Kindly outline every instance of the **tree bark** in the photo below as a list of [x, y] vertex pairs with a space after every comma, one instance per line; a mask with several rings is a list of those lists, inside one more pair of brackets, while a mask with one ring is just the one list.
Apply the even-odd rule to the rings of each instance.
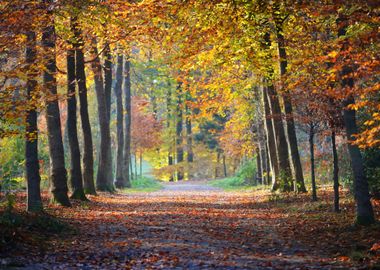
[[[343, 115], [346, 134], [348, 141], [348, 148], [350, 156], [352, 169], [354, 176], [354, 185], [356, 205], [356, 224], [367, 225], [375, 223], [375, 218], [373, 208], [370, 199], [368, 184], [367, 178], [365, 174], [364, 165], [362, 155], [358, 146], [350, 143], [355, 140], [355, 135], [359, 132], [356, 121], [356, 111], [349, 106], [355, 105], [355, 100], [354, 96], [350, 95], [344, 100], [343, 106], [344, 105]], [[352, 89], [354, 86], [354, 81], [352, 75], [352, 68], [346, 64], [342, 69], [341, 74], [342, 79], [341, 83], [342, 89], [348, 88]], [[348, 20], [341, 15], [338, 20], [339, 25], [338, 34], [341, 37], [346, 35], [346, 30], [348, 26]], [[347, 40], [345, 40], [341, 49], [346, 50], [349, 45]]]
[[39, 212], [43, 210], [40, 187], [41, 178], [39, 171], [38, 146], [38, 134], [37, 117], [36, 104], [33, 103], [36, 97], [37, 78], [36, 61], [36, 33], [30, 30], [27, 34], [26, 61], [28, 70], [26, 88], [27, 86], [27, 98], [31, 103], [26, 113], [26, 123], [25, 146], [25, 163], [27, 186], [27, 212]]
[[76, 91], [76, 85], [75, 62], [75, 50], [69, 49], [67, 52], [66, 61], [67, 59], [67, 130], [69, 143], [70, 157], [70, 180], [72, 191], [71, 198], [83, 200], [87, 200], [84, 192], [82, 178], [81, 164], [79, 143], [78, 139], [77, 124], [77, 114]]
[[100, 149], [98, 158], [99, 162], [96, 183], [97, 189], [101, 191], [108, 191], [113, 192], [114, 190], [112, 182], [112, 178], [109, 179], [110, 175], [110, 171], [112, 171], [112, 164], [110, 163], [109, 156], [111, 141], [109, 125], [109, 121], [105, 91], [103, 82], [103, 78], [101, 64], [98, 55], [97, 43], [96, 38], [92, 38], [92, 54], [95, 58], [91, 63], [91, 65], [94, 75], [95, 88], [97, 97], [98, 105], [98, 116], [100, 128]]
[[314, 128], [313, 124], [310, 125], [309, 134], [309, 142], [310, 156], [311, 170], [311, 174], [312, 192], [312, 200], [314, 201], [318, 201], [316, 189], [315, 171], [315, 167], [314, 148]]
[[272, 120], [273, 122], [274, 132], [276, 139], [278, 156], [279, 172], [279, 177], [281, 181], [280, 188], [284, 191], [289, 191], [293, 190], [292, 174], [290, 166], [289, 157], [288, 144], [286, 138], [285, 131], [281, 115], [281, 110], [279, 101], [278, 96], [273, 84], [267, 86], [268, 91], [269, 103], [271, 111]]
[[94, 180], [94, 165], [93, 146], [92, 131], [90, 122], [89, 118], [88, 105], [87, 94], [86, 77], [84, 60], [83, 47], [84, 46], [83, 41], [80, 30], [76, 24], [74, 24], [74, 32], [77, 43], [74, 43], [75, 51], [75, 65], [76, 79], [78, 87], [80, 106], [80, 111], [81, 123], [83, 139], [83, 177], [84, 189], [85, 193], [89, 194], [96, 195], [95, 185]]
[[71, 206], [68, 196], [67, 176], [67, 172], [65, 167], [64, 152], [62, 137], [60, 113], [58, 102], [57, 93], [56, 68], [56, 54], [55, 50], [56, 44], [54, 21], [53, 17], [51, 17], [50, 25], [43, 29], [42, 38], [42, 46], [44, 51], [48, 53], [43, 74], [43, 86], [47, 91], [49, 96], [47, 97], [46, 104], [46, 118], [48, 134], [50, 161], [50, 168], [51, 190], [53, 197], [53, 201], [64, 206]]
[[124, 164], [124, 157], [123, 153], [124, 149], [124, 123], [123, 108], [122, 91], [123, 73], [123, 69], [124, 61], [123, 56], [120, 52], [117, 56], [116, 80], [116, 85], [115, 83], [114, 91], [116, 99], [117, 123], [117, 138], [116, 171], [116, 180], [115, 184], [117, 188], [125, 188], [126, 186], [124, 176], [124, 172], [123, 168]]
[[[306, 188], [305, 186], [302, 167], [299, 153], [298, 148], [297, 137], [295, 129], [295, 125], [293, 116], [293, 112], [292, 103], [288, 95], [283, 92], [282, 95], [286, 117], [285, 116], [286, 127], [292, 162], [295, 174], [295, 183], [294, 187], [296, 192], [306, 192]], [[287, 56], [285, 46], [285, 40], [283, 34], [282, 23], [279, 23], [278, 20], [275, 20], [276, 24], [276, 30], [278, 46], [279, 57], [280, 63], [280, 74], [282, 78], [287, 72]]]
[[184, 176], [181, 162], [182, 163], [184, 159], [184, 153], [182, 144], [183, 142], [182, 131], [183, 127], [183, 123], [182, 102], [182, 88], [181, 83], [179, 83], [177, 89], [177, 96], [178, 94], [177, 101], [177, 113], [176, 134], [176, 140], [177, 160], [177, 164], [180, 164], [177, 173], [177, 179], [178, 181], [183, 180]]
[[267, 138], [268, 157], [270, 162], [270, 167], [272, 182], [272, 190], [277, 190], [278, 188], [278, 184], [279, 168], [278, 163], [276, 138], [275, 138], [273, 126], [273, 122], [270, 115], [269, 99], [268, 96], [266, 86], [264, 86], [263, 89], [264, 93], [263, 94], [263, 99], [265, 114], [265, 130]]
[[334, 210], [335, 212], [339, 212], [340, 211], [339, 206], [339, 170], [338, 157], [336, 145], [336, 138], [335, 131], [332, 131], [331, 138], [332, 143], [333, 163], [333, 172], [334, 192]]
[[262, 161], [261, 152], [260, 150], [257, 146], [256, 151], [256, 158], [257, 174], [256, 172], [257, 179], [260, 184], [262, 184], [262, 178], [263, 174], [262, 169], [262, 164], [261, 159]]
[[124, 103], [125, 109], [125, 117], [124, 150], [124, 173], [125, 187], [130, 188], [131, 184], [129, 172], [131, 167], [131, 175], [133, 175], [132, 169], [131, 154], [131, 123], [132, 119], [131, 102], [131, 92], [130, 69], [130, 63], [128, 58], [126, 55], [124, 62], [124, 91], [125, 105]]
[[[167, 128], [169, 131], [169, 139], [168, 158], [168, 166], [172, 166], [173, 164], [173, 155], [172, 150], [173, 152], [171, 133], [172, 112], [171, 105], [172, 107], [171, 101], [171, 97], [172, 93], [171, 89], [171, 85], [169, 82], [168, 87], [168, 89], [166, 98], [167, 116]], [[171, 172], [169, 179], [170, 182], [173, 182], [174, 180], [173, 174]]]
[[193, 145], [192, 130], [191, 113], [191, 112], [187, 105], [186, 106], [186, 118], [185, 122], [186, 126], [186, 141], [187, 147], [186, 145], [187, 152], [188, 172], [188, 178], [190, 179], [193, 177], [192, 172], [192, 164], [194, 160]]
[[223, 155], [223, 165], [224, 177], [227, 177], [227, 170], [226, 161], [226, 157], [224, 153]]

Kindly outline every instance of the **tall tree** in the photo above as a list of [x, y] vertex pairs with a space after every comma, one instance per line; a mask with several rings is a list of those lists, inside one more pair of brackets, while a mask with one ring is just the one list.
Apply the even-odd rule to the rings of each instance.
[[79, 25], [74, 20], [73, 24], [74, 34], [75, 62], [75, 66], [76, 80], [78, 87], [79, 96], [80, 104], [80, 113], [82, 130], [83, 140], [83, 177], [84, 189], [85, 193], [89, 194], [96, 195], [95, 185], [94, 180], [94, 163], [93, 146], [92, 131], [90, 122], [89, 118], [88, 105], [87, 93], [86, 78], [85, 68], [84, 57], [83, 49], [84, 43]]
[[[355, 104], [355, 99], [353, 94], [348, 94], [343, 103], [344, 108], [343, 112], [343, 116], [346, 134], [348, 141], [348, 148], [350, 156], [352, 169], [354, 177], [354, 185], [356, 204], [357, 207], [356, 212], [356, 221], [358, 224], [367, 225], [375, 222], [374, 211], [370, 200], [368, 184], [364, 169], [363, 157], [358, 146], [352, 143], [355, 139], [355, 134], [358, 134], [359, 130], [356, 121], [356, 112], [353, 107]], [[344, 89], [352, 89], [354, 86], [353, 69], [348, 63], [342, 66], [341, 75], [341, 87]], [[344, 15], [340, 14], [338, 20], [338, 34], [343, 40], [341, 50], [345, 51], [349, 49], [348, 37], [346, 37], [347, 28], [349, 24], [348, 20]]]
[[125, 117], [124, 150], [124, 171], [125, 187], [131, 187], [130, 174], [130, 170], [132, 175], [132, 169], [131, 154], [131, 123], [132, 119], [131, 100], [131, 76], [130, 62], [128, 56], [124, 56], [124, 93], [125, 105], [124, 103]]
[[181, 163], [184, 161], [183, 140], [182, 134], [183, 126], [183, 122], [182, 101], [182, 83], [178, 83], [177, 90], [177, 96], [176, 127], [176, 152], [177, 164], [180, 164], [178, 169], [177, 172], [177, 179], [178, 181], [183, 180], [184, 176], [183, 172], [182, 165]]
[[116, 180], [115, 184], [117, 188], [123, 188], [126, 186], [124, 176], [124, 168], [123, 170], [124, 162], [124, 157], [123, 153], [124, 149], [124, 126], [123, 103], [122, 96], [123, 74], [123, 68], [124, 62], [123, 55], [119, 50], [117, 57], [116, 80], [116, 82], [114, 87], [114, 91], [116, 99], [117, 123], [116, 122], [117, 128], [117, 138], [116, 171]]
[[77, 113], [76, 90], [76, 85], [75, 62], [75, 50], [71, 48], [68, 49], [66, 58], [67, 60], [67, 130], [69, 143], [70, 157], [70, 180], [71, 184], [72, 192], [71, 198], [83, 200], [87, 200], [84, 193], [81, 167], [80, 150], [78, 138], [77, 123]]
[[191, 101], [191, 95], [189, 91], [187, 91], [186, 94], [186, 103], [185, 107], [186, 115], [185, 123], [186, 127], [186, 147], [187, 153], [188, 173], [188, 179], [192, 178], [192, 164], [194, 160], [193, 144], [192, 123], [191, 119], [192, 111], [190, 108], [188, 103]]
[[[290, 149], [291, 159], [293, 166], [295, 174], [295, 186], [294, 184], [295, 191], [302, 192], [306, 192], [301, 162], [299, 153], [298, 148], [297, 137], [295, 129], [295, 125], [293, 115], [293, 106], [290, 98], [288, 93], [285, 93], [284, 88], [282, 95], [286, 117], [285, 117], [287, 136], [288, 140]], [[284, 78], [286, 74], [288, 62], [285, 44], [285, 38], [283, 34], [283, 23], [286, 17], [281, 16], [279, 2], [275, 2], [274, 11], [273, 15], [275, 24], [278, 50], [279, 60], [280, 75], [282, 78], [282, 85], [284, 85]]]
[[25, 163], [27, 186], [27, 211], [34, 212], [42, 211], [42, 204], [40, 188], [40, 183], [41, 179], [39, 171], [38, 146], [38, 136], [37, 117], [36, 104], [32, 101], [36, 100], [37, 75], [36, 58], [36, 33], [30, 30], [27, 34], [26, 61], [28, 73], [27, 76], [27, 98], [31, 102], [26, 113], [26, 124], [25, 147]]
[[267, 92], [267, 88], [265, 85], [263, 88], [263, 92], [264, 118], [265, 130], [267, 141], [266, 141], [268, 152], [268, 158], [270, 162], [270, 167], [272, 183], [272, 190], [276, 190], [278, 187], [279, 168], [278, 161], [277, 150], [277, 146], [276, 139], [273, 126], [273, 122], [271, 118], [270, 106], [269, 105], [269, 100]]
[[[266, 88], [268, 96], [269, 105], [271, 113], [276, 141], [279, 170], [279, 179], [281, 180], [280, 185], [275, 185], [271, 188], [280, 188], [284, 191], [288, 191], [292, 190], [293, 185], [289, 157], [288, 144], [285, 133], [284, 125], [282, 119], [282, 114], [279, 100], [279, 96], [275, 87], [272, 80], [273, 75], [274, 71], [272, 66], [270, 64], [267, 69]], [[264, 38], [263, 47], [267, 54], [266, 58], [268, 59], [270, 55], [268, 50], [270, 49], [271, 43], [270, 37], [269, 33], [265, 33]]]
[[42, 35], [42, 47], [46, 53], [45, 68], [43, 74], [43, 87], [47, 90], [48, 94], [46, 102], [46, 118], [48, 134], [50, 161], [50, 169], [51, 189], [54, 201], [64, 206], [71, 206], [68, 196], [67, 173], [65, 166], [64, 151], [62, 138], [60, 112], [58, 102], [56, 72], [56, 38], [55, 33], [54, 18], [51, 11], [53, 3], [49, 0], [45, 1], [48, 19], [46, 28], [44, 27]]
[[[167, 128], [169, 131], [169, 136], [168, 159], [168, 166], [172, 166], [174, 164], [173, 161], [173, 155], [172, 136], [171, 130], [172, 116], [172, 94], [171, 85], [169, 82], [168, 87], [168, 89], [166, 99], [167, 120]], [[170, 174], [169, 181], [174, 181], [173, 175], [172, 171]]]
[[104, 87], [104, 83], [101, 64], [98, 51], [97, 44], [97, 39], [93, 37], [92, 42], [92, 54], [94, 58], [91, 65], [94, 75], [95, 89], [97, 97], [98, 105], [98, 116], [100, 128], [100, 149], [98, 157], [99, 161], [96, 183], [97, 189], [101, 191], [113, 191], [113, 186], [112, 181], [114, 180], [109, 178], [112, 173], [112, 165], [109, 158], [111, 139], [109, 125], [109, 121], [106, 95]]

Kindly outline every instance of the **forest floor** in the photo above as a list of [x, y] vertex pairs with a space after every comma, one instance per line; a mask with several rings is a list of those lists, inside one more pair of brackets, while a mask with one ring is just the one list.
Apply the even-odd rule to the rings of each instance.
[[[11, 248], [4, 250], [0, 253], [0, 269], [256, 269], [380, 269], [380, 228], [378, 224], [368, 228], [351, 226], [354, 217], [353, 200], [343, 197], [342, 202], [342, 212], [338, 214], [331, 212], [331, 194], [330, 190], [320, 191], [320, 202], [312, 203], [307, 195], [272, 195], [265, 191], [238, 191], [228, 192], [209, 186], [202, 181], [165, 184], [162, 190], [150, 192], [111, 194], [102, 193], [97, 196], [90, 196], [90, 202], [75, 202], [72, 209], [49, 205], [47, 212], [68, 224], [72, 228], [59, 233], [51, 233], [43, 226], [39, 230], [32, 226], [26, 229], [20, 228], [13, 233], [19, 241]], [[23, 209], [24, 194], [17, 197], [17, 209]], [[373, 201], [379, 218], [380, 206], [379, 201]]]

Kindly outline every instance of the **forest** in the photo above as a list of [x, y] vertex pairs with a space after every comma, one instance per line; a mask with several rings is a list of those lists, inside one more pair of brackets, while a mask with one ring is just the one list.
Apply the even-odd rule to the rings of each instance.
[[380, 3], [375, 0], [318, 0], [312, 1], [258, 0], [0, 0], [0, 268], [9, 269], [380, 269], [380, 81], [379, 49]]

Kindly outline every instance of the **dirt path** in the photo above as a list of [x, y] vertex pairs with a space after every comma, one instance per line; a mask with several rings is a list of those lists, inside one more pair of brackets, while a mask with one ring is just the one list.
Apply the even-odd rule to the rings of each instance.
[[27, 269], [202, 269], [348, 269], [336, 264], [333, 259], [329, 259], [321, 252], [312, 247], [305, 247], [296, 242], [290, 242], [277, 233], [279, 221], [287, 217], [266, 208], [248, 193], [238, 193], [224, 192], [216, 188], [210, 187], [203, 182], [191, 182], [193, 183], [167, 184], [163, 190], [157, 192], [98, 196], [91, 198], [92, 202], [86, 205], [78, 205], [73, 210], [57, 209], [56, 215], [62, 215], [80, 229], [77, 235], [53, 241], [40, 250], [19, 251], [19, 260], [24, 262]]

